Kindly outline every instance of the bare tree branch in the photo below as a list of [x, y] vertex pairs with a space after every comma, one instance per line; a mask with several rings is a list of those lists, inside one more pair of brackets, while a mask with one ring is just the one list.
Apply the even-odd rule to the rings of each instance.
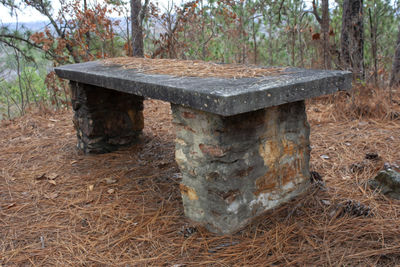
[[283, 7], [285, 0], [282, 0], [280, 3], [280, 5], [278, 11], [278, 25], [281, 21], [281, 11]]
[[162, 44], [153, 52], [152, 57], [153, 58], [157, 57], [160, 54], [167, 48], [169, 43], [168, 40], [175, 37], [172, 35], [174, 35], [180, 23], [184, 16], [185, 10], [195, 4], [195, 1], [191, 1], [186, 3], [185, 4], [182, 8], [182, 12], [179, 12], [175, 22], [174, 27], [167, 32], [167, 45], [164, 45]]
[[313, 0], [312, 3], [313, 10], [312, 11], [312, 15], [313, 13], [315, 17], [319, 24], [322, 24], [322, 20], [318, 13], [317, 8], [317, 6], [315, 0]]
[[149, 3], [149, 0], [145, 0], [144, 4], [142, 6], [140, 13], [140, 24], [143, 25], [143, 22], [146, 15]]

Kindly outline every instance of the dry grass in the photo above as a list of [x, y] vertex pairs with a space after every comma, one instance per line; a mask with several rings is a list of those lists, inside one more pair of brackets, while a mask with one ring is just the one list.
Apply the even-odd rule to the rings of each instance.
[[112, 58], [103, 60], [104, 64], [111, 64], [119, 65], [125, 69], [135, 69], [140, 72], [152, 74], [164, 74], [181, 77], [209, 77], [232, 78], [248, 78], [275, 75], [280, 75], [285, 68], [262, 68], [257, 66], [251, 65], [227, 64], [219, 64], [210, 62], [206, 62], [198, 60], [159, 59], [140, 58], [130, 57], [121, 57], [119, 58]]
[[388, 89], [384, 90], [368, 85], [359, 85], [353, 86], [353, 89], [349, 92], [343, 92], [333, 95], [321, 98], [325, 100], [323, 103], [330, 104], [333, 109], [329, 110], [326, 114], [333, 115], [336, 119], [345, 120], [361, 119], [366, 117], [376, 119], [382, 120], [400, 118], [400, 114], [399, 110], [400, 104], [398, 93], [399, 88], [390, 90]]
[[[400, 163], [400, 121], [370, 117], [352, 120], [345, 119], [333, 108], [341, 103], [320, 100], [307, 107], [311, 128], [312, 153], [311, 168], [323, 176], [327, 186], [314, 186], [307, 194], [261, 216], [241, 231], [231, 236], [216, 236], [199, 227], [191, 234], [192, 225], [184, 216], [178, 187], [180, 176], [174, 160], [174, 137], [169, 105], [163, 102], [151, 100], [145, 103], [146, 124], [142, 142], [129, 148], [109, 154], [85, 156], [77, 152], [70, 111], [44, 114], [30, 114], [10, 122], [3, 122], [0, 131], [0, 264], [6, 266], [218, 266], [311, 266], [349, 265], [354, 266], [392, 266], [400, 264], [400, 201], [390, 199], [370, 190], [365, 183], [382, 167], [383, 162]], [[352, 200], [372, 209], [373, 216], [366, 217], [344, 211], [346, 200]], [[376, 152], [382, 157], [378, 160], [365, 160], [365, 153]], [[350, 166], [359, 163], [355, 169]]]

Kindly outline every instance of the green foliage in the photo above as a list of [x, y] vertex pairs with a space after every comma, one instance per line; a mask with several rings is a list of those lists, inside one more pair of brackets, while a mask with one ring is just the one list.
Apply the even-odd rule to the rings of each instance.
[[395, 46], [397, 28], [400, 22], [399, 17], [396, 17], [396, 11], [392, 5], [392, 1], [388, 0], [367, 0], [364, 4], [365, 15], [364, 19], [366, 40], [364, 50], [366, 66], [370, 66], [373, 64], [372, 51], [372, 46], [374, 39], [371, 33], [376, 32], [376, 36], [377, 50], [379, 58], [379, 64], [378, 68], [389, 70], [391, 67]]
[[[16, 115], [20, 115], [24, 113], [25, 109], [31, 105], [38, 105], [45, 103], [49, 100], [49, 92], [46, 86], [45, 81], [48, 69], [51, 65], [51, 61], [46, 60], [44, 54], [39, 51], [33, 50], [26, 47], [28, 45], [19, 44], [18, 48], [11, 48], [3, 46], [0, 47], [0, 56], [2, 64], [0, 66], [0, 111], [1, 117], [12, 117]], [[20, 51], [25, 51], [25, 55]], [[26, 60], [28, 55], [30, 60]]]

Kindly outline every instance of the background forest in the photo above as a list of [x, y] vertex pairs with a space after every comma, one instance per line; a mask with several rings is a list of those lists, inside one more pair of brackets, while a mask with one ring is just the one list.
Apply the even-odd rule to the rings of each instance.
[[[198, 59], [217, 62], [332, 69], [347, 69], [353, 71], [355, 82], [363, 87], [374, 88], [375, 93], [367, 92], [371, 97], [376, 96], [376, 90], [392, 91], [387, 89], [400, 83], [400, 9], [398, 0], [324, 0], [320, 1], [288, 0], [230, 0], [188, 1], [176, 6], [171, 0], [165, 8], [150, 0], [125, 2], [118, 0], [104, 2], [70, 1], [60, 0], [61, 10], [53, 10], [51, 1], [41, 0], [28, 0], [21, 2], [10, 0], [0, 0], [0, 6], [7, 9], [12, 14], [29, 6], [34, 8], [47, 18], [42, 27], [34, 28], [22, 23], [0, 24], [0, 114], [4, 118], [24, 113], [27, 108], [34, 106], [45, 108], [50, 106], [58, 108], [68, 106], [68, 92], [66, 84], [56, 78], [51, 68], [60, 64], [75, 63], [109, 57], [128, 56], [139, 56], [163, 58]], [[363, 93], [353, 92], [352, 99]]]

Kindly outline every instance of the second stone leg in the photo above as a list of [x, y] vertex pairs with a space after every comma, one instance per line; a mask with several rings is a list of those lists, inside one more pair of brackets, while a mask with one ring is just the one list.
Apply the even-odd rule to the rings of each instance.
[[77, 132], [78, 142], [78, 148], [86, 153], [104, 153], [116, 150], [121, 147], [129, 145], [137, 141], [142, 131], [144, 125], [143, 112], [143, 97], [124, 93], [95, 86], [70, 81], [71, 93], [71, 97], [74, 114], [73, 122]]
[[227, 234], [235, 232], [250, 222], [252, 218], [267, 210], [286, 202], [306, 189], [309, 179], [309, 127], [306, 116], [304, 102], [301, 101], [233, 116], [225, 117], [172, 104], [173, 121], [176, 127], [176, 150], [175, 157], [183, 176], [180, 187], [185, 213], [190, 219], [207, 227], [210, 231], [222, 234]]

